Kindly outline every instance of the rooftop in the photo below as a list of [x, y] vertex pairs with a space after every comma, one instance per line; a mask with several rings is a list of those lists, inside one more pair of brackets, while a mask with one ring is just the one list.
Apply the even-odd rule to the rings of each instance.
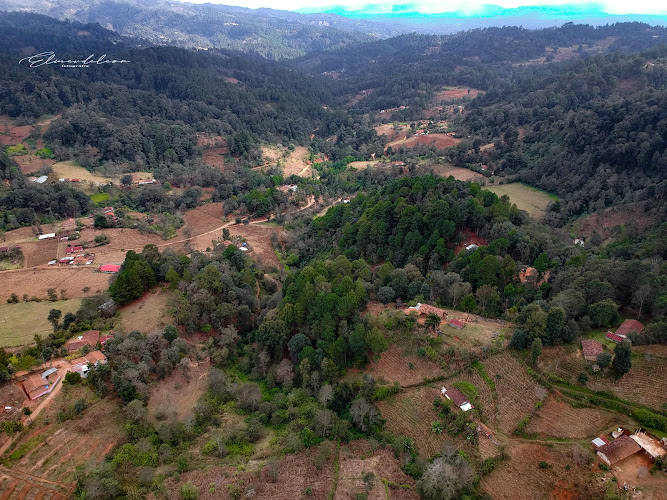
[[661, 457], [667, 455], [667, 450], [656, 440], [652, 438], [643, 432], [637, 432], [629, 437], [634, 441], [654, 458]]
[[639, 445], [632, 439], [628, 436], [622, 435], [609, 443], [599, 448], [597, 452], [604, 454], [608, 459], [610, 464], [613, 464], [622, 460], [641, 450]]
[[641, 333], [644, 329], [644, 325], [638, 321], [631, 319], [627, 319], [618, 328], [615, 333], [618, 335], [627, 336], [630, 332], [634, 332]]
[[585, 358], [590, 358], [588, 357], [596, 358], [599, 354], [603, 352], [603, 346], [598, 342], [592, 339], [585, 339], [581, 341], [583, 354]]

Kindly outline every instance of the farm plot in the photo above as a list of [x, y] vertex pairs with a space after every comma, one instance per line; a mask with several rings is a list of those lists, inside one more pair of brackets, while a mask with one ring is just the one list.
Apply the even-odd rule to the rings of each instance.
[[206, 361], [201, 363], [190, 362], [187, 373], [180, 369], [175, 371], [163, 380], [151, 386], [148, 405], [147, 407], [150, 418], [157, 420], [183, 421], [192, 413], [199, 398], [205, 393], [208, 383], [208, 372], [211, 365]]
[[497, 393], [498, 423], [500, 429], [507, 434], [515, 430], [519, 421], [532, 412], [536, 403], [546, 397], [547, 390], [535, 382], [527, 375], [520, 363], [506, 352], [485, 359], [484, 364], [487, 373], [495, 383]]
[[572, 439], [583, 439], [598, 435], [601, 432], [616, 425], [631, 424], [631, 420], [626, 416], [596, 408], [574, 408], [566, 402], [549, 395], [545, 403], [531, 419], [524, 432], [531, 434], [535, 433], [541, 435]]
[[[200, 489], [199, 500], [230, 500], [240, 496], [232, 496], [232, 492], [240, 492], [244, 497], [265, 500], [292, 500], [296, 498], [307, 498], [305, 493], [308, 488], [312, 493], [311, 498], [320, 499], [327, 498], [332, 489], [334, 481], [333, 467], [336, 457], [335, 446], [332, 446], [330, 455], [320, 468], [315, 467], [315, 457], [320, 449], [316, 448], [305, 450], [296, 455], [287, 455], [278, 459], [277, 474], [270, 474], [265, 461], [252, 462], [242, 469], [231, 466], [213, 466], [181, 474], [179, 483], [171, 477], [163, 483], [172, 494], [169, 498], [176, 498], [183, 483], [190, 482]], [[152, 499], [157, 498], [151, 494], [147, 498]]]
[[[579, 445], [565, 444], [557, 444], [546, 446], [540, 444], [512, 442], [508, 447], [509, 460], [503, 462], [490, 473], [481, 478], [481, 487], [496, 500], [517, 500], [556, 499], [581, 500], [603, 497], [606, 486], [595, 477], [593, 471], [584, 463], [577, 463], [575, 448]], [[545, 467], [539, 465], [543, 462]]]
[[24, 256], [25, 267], [28, 268], [46, 264], [57, 257], [58, 249], [58, 243], [56, 239], [48, 239], [48, 240], [25, 242], [21, 246]]
[[458, 383], [471, 384], [475, 389], [477, 393], [477, 397], [470, 399], [478, 413], [481, 420], [494, 431], [497, 425], [497, 416], [492, 392], [486, 383], [475, 370], [470, 373], [463, 373], [439, 383], [447, 388], [453, 387]]
[[25, 155], [17, 156], [13, 158], [18, 164], [22, 173], [27, 174], [37, 173], [43, 168], [52, 166], [55, 162], [55, 160], [47, 158], [42, 158], [37, 156], [33, 154], [27, 154]]
[[543, 372], [551, 373], [565, 379], [574, 380], [578, 374], [585, 370], [585, 361], [581, 352], [579, 345], [565, 345], [563, 346], [555, 346], [545, 347], [538, 361], [538, 368]]
[[392, 384], [397, 381], [401, 387], [407, 387], [413, 385], [422, 383], [425, 379], [431, 379], [445, 374], [439, 365], [425, 358], [419, 357], [413, 354], [407, 354], [401, 350], [401, 348], [395, 345], [391, 345], [387, 351], [383, 352], [378, 360], [369, 364], [365, 371], [371, 375], [377, 380]]
[[392, 147], [393, 151], [403, 148], [412, 148], [418, 145], [423, 145], [432, 146], [438, 149], [443, 149], [454, 146], [460, 142], [460, 139], [455, 138], [446, 134], [436, 133], [431, 134], [414, 136], [412, 137], [403, 139], [395, 140], [387, 144], [385, 148]]
[[667, 402], [667, 379], [664, 375], [667, 371], [667, 359], [649, 355], [633, 356], [631, 370], [618, 381], [614, 381], [613, 378], [593, 379], [588, 385], [590, 389], [611, 391], [619, 397], [628, 401], [641, 404], [656, 410], [663, 410]]
[[167, 311], [167, 303], [172, 294], [166, 289], [157, 288], [145, 293], [142, 297], [119, 309], [120, 323], [120, 329], [127, 333], [135, 330], [146, 332], [162, 328], [173, 322]]
[[457, 180], [466, 181], [479, 181], [486, 180], [485, 176], [470, 169], [448, 165], [432, 165], [434, 166], [420, 167], [427, 171], [431, 171], [436, 175], [446, 178], [452, 176]]
[[82, 299], [69, 299], [71, 300], [52, 302], [48, 301], [38, 302], [22, 302], [14, 304], [0, 303], [0, 347], [13, 347], [33, 344], [36, 333], [44, 337], [53, 331], [53, 327], [47, 319], [50, 309], [61, 309], [63, 318], [67, 312], [75, 313], [79, 309]]
[[224, 171], [224, 154], [228, 152], [228, 148], [211, 148], [203, 151], [202, 158], [204, 163], [211, 167], [219, 170]]
[[[48, 288], [54, 288], [59, 294], [61, 289], [65, 289], [68, 298], [81, 298], [91, 293], [95, 293], [99, 290], [104, 292], [108, 287], [110, 278], [108, 274], [99, 273], [88, 267], [64, 267], [60, 268], [52, 267], [41, 267], [36, 269], [24, 269], [13, 271], [7, 271], [0, 273], [0, 303], [4, 303], [14, 292], [20, 299], [25, 293], [30, 297], [46, 298]], [[124, 256], [123, 252], [123, 258], [117, 263], [122, 263]], [[84, 292], [84, 287], [89, 290]]]
[[297, 175], [303, 177], [310, 177], [312, 174], [312, 170], [309, 163], [306, 159], [308, 152], [308, 148], [301, 146], [297, 146], [284, 161], [284, 176], [288, 177], [291, 175]]
[[377, 402], [377, 406], [386, 422], [385, 428], [396, 435], [408, 436], [413, 439], [419, 450], [420, 454], [430, 457], [440, 452], [445, 444], [456, 444], [455, 439], [443, 433], [439, 435], [432, 432], [431, 425], [437, 416], [433, 409], [433, 400], [441, 398], [439, 387], [435, 385], [424, 386], [406, 390], [390, 398]]
[[453, 88], [449, 87], [437, 92], [433, 95], [438, 103], [443, 101], [448, 102], [466, 97], [473, 98], [484, 92], [473, 88], [463, 87], [455, 87]]
[[[389, 449], [379, 449], [372, 452], [366, 441], [355, 441], [340, 450], [339, 477], [334, 498], [336, 500], [345, 500], [367, 492], [367, 498], [380, 500], [389, 499], [418, 499], [419, 495], [414, 490], [414, 480], [405, 474], [400, 467], [400, 463]], [[369, 490], [364, 489], [363, 475], [371, 471], [375, 477]], [[385, 489], [384, 481], [401, 486]]]
[[66, 179], [78, 179], [83, 183], [88, 183], [90, 182], [104, 184], [117, 181], [117, 177], [111, 177], [93, 173], [71, 161], [56, 162], [52, 167], [53, 171], [53, 177], [57, 179], [63, 178]]
[[[56, 493], [52, 498], [68, 498], [75, 484], [75, 467], [90, 462], [100, 462], [125, 435], [121, 423], [123, 419], [122, 413], [116, 404], [110, 400], [103, 400], [88, 408], [78, 419], [65, 421], [61, 424], [54, 424], [27, 431], [6, 453], [3, 458], [11, 469], [11, 474], [25, 482], [30, 480], [41, 487], [49, 486]], [[9, 498], [22, 499], [24, 495], [12, 493]], [[40, 415], [39, 424], [44, 422]]]
[[283, 228], [274, 226], [255, 224], [248, 225], [237, 225], [230, 227], [230, 232], [232, 236], [237, 235], [245, 238], [254, 251], [249, 255], [253, 258], [259, 257], [260, 261], [268, 271], [272, 268], [281, 269], [283, 266], [272, 247], [271, 236], [276, 233], [281, 240], [286, 239], [286, 234]]
[[519, 209], [527, 212], [532, 217], [538, 220], [543, 219], [546, 208], [549, 203], [558, 199], [558, 198], [545, 192], [521, 183], [512, 183], [503, 185], [489, 186], [484, 188], [500, 196], [507, 195], [512, 203], [516, 204]]

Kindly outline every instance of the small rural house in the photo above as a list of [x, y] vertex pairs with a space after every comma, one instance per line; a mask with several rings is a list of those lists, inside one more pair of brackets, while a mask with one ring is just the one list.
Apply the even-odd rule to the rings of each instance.
[[609, 466], [621, 461], [641, 450], [639, 444], [629, 436], [625, 435], [621, 435], [609, 443], [597, 449], [597, 455]]
[[38, 239], [41, 240], [56, 238], [56, 233], [45, 233], [38, 236]]
[[40, 374], [31, 374], [23, 383], [23, 388], [29, 399], [33, 400], [51, 392], [60, 379], [60, 375], [58, 373], [56, 368], [51, 368]]
[[73, 338], [66, 342], [65, 346], [69, 352], [77, 351], [87, 345], [94, 348], [98, 342], [103, 346], [106, 342], [106, 341], [113, 337], [112, 335], [104, 336], [100, 336], [99, 330], [90, 330], [78, 336]]
[[604, 351], [603, 346], [598, 342], [592, 339], [583, 339], [581, 343], [584, 359], [588, 362], [595, 363], [597, 360], [597, 356]]
[[450, 400], [458, 407], [465, 412], [470, 410], [475, 407], [470, 403], [468, 399], [462, 392], [455, 388], [448, 389], [443, 386], [441, 389], [441, 395]]
[[599, 436], [591, 441], [591, 442], [596, 450], [596, 451], [610, 442], [605, 436]]
[[613, 332], [609, 331], [604, 335], [606, 339], [616, 343], [620, 343], [627, 338], [623, 335], [619, 335]]
[[642, 450], [654, 460], [667, 455], [667, 451], [661, 442], [642, 431], [638, 431], [629, 437], [636, 442], [642, 449]]
[[71, 372], [79, 373], [82, 378], [86, 378], [91, 365], [96, 368], [100, 364], [107, 364], [107, 357], [99, 350], [95, 350], [82, 357], [71, 360]]
[[114, 274], [119, 272], [121, 267], [121, 265], [106, 264], [107, 265], [101, 265], [98, 269], [99, 272], [106, 273]]
[[616, 331], [616, 335], [622, 336], [624, 338], [632, 332], [641, 333], [645, 328], [643, 324], [636, 320], [631, 319], [627, 319], [622, 323]]
[[472, 243], [474, 244], [470, 244], [465, 247], [466, 251], [472, 251], [477, 249], [478, 247], [479, 249], [479, 245]]
[[417, 302], [416, 306], [411, 306], [404, 310], [405, 314], [408, 315], [414, 311], [420, 315], [424, 314], [426, 315], [430, 314], [434, 314], [438, 315], [441, 319], [446, 319], [448, 313], [442, 309], [426, 304], [418, 303]]
[[79, 245], [75, 245], [77, 246], [68, 246], [66, 249], [66, 254], [71, 254], [76, 253], [83, 252], [83, 246]]
[[460, 329], [464, 328], [465, 324], [461, 321], [457, 319], [450, 319], [448, 323], [449, 326], [460, 330]]

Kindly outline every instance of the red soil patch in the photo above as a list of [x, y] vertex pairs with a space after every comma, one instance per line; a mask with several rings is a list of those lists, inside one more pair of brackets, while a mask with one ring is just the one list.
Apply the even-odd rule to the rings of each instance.
[[616, 477], [618, 486], [622, 488], [625, 483], [630, 488], [634, 487], [642, 489], [641, 498], [651, 500], [665, 499], [664, 495], [667, 490], [667, 479], [664, 474], [651, 475], [649, 472], [652, 466], [652, 462], [646, 454], [639, 452], [615, 464], [611, 471], [612, 475]]
[[220, 170], [224, 170], [224, 154], [228, 153], [228, 148], [211, 148], [213, 149], [208, 149], [203, 152], [203, 158], [204, 163], [212, 167]]
[[637, 204], [627, 204], [621, 206], [611, 207], [600, 212], [589, 215], [578, 220], [575, 224], [579, 237], [589, 238], [596, 231], [605, 239], [610, 237], [614, 228], [624, 225], [631, 224], [635, 226], [642, 232], [651, 221], [645, 215], [641, 207]]
[[34, 155], [23, 155], [19, 156], [15, 156], [14, 159], [18, 164], [22, 173], [24, 174], [37, 173], [41, 168], [46, 167], [52, 166], [55, 162], [53, 159], [41, 158]]
[[446, 101], [468, 97], [473, 98], [484, 92], [479, 90], [471, 88], [460, 88], [458, 87], [453, 89], [447, 90], [443, 90], [435, 93], [434, 95], [437, 102]]
[[[379, 359], [370, 363], [364, 371], [379, 380], [383, 379], [388, 383], [392, 384], [397, 381], [403, 388], [409, 386], [421, 383], [426, 379], [430, 379], [442, 375], [443, 371], [439, 365], [424, 358], [421, 358], [411, 354], [404, 354], [399, 347], [395, 345], [391, 345], [388, 350], [382, 353]], [[409, 367], [411, 362], [412, 368]]]
[[475, 244], [479, 246], [485, 246], [489, 243], [483, 238], [478, 235], [473, 231], [469, 229], [465, 229], [460, 233], [461, 243], [455, 247], [454, 252], [456, 255], [462, 251], [463, 249], [472, 244]]
[[22, 126], [16, 126], [14, 120], [5, 115], [0, 117], [0, 144], [5, 145], [14, 145], [23, 141], [29, 136], [32, 131], [32, 126], [28, 125]]
[[206, 148], [221, 148], [226, 150], [225, 153], [228, 153], [229, 151], [225, 138], [221, 136], [217, 135], [213, 135], [204, 133], [200, 133], [198, 136], [198, 146]]
[[395, 151], [401, 148], [412, 148], [418, 145], [422, 145], [433, 146], [438, 149], [443, 149], [454, 146], [460, 142], [461, 140], [445, 134], [434, 133], [434, 134], [416, 136], [406, 139], [387, 144], [387, 148], [391, 146]]

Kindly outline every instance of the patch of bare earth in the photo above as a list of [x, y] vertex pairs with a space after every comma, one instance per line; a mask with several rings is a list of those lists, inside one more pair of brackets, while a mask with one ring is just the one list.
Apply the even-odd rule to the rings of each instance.
[[303, 177], [308, 177], [312, 175], [310, 164], [307, 160], [308, 152], [308, 148], [301, 146], [297, 146], [284, 161], [284, 176], [288, 177], [291, 175], [295, 175]]
[[615, 464], [611, 472], [616, 479], [619, 486], [627, 485], [630, 489], [637, 488], [641, 488], [641, 500], [663, 500], [667, 491], [667, 476], [660, 473], [653, 475], [649, 472], [653, 464], [650, 458], [643, 453], [637, 453]]
[[164, 328], [166, 325], [174, 323], [167, 311], [167, 304], [171, 294], [168, 290], [159, 287], [147, 292], [142, 297], [119, 309], [120, 319], [120, 327], [125, 332], [130, 332], [136, 330], [143, 332], [149, 332], [154, 330]]
[[425, 171], [431, 171], [436, 175], [446, 178], [452, 176], [457, 180], [466, 181], [478, 181], [486, 179], [484, 175], [469, 169], [460, 167], [456, 167], [448, 165], [432, 165], [434, 166], [422, 167]]
[[272, 245], [271, 238], [273, 234], [277, 234], [280, 240], [286, 239], [286, 231], [281, 227], [255, 224], [244, 225], [241, 224], [228, 227], [232, 236], [237, 235], [246, 239], [252, 250], [248, 255], [252, 258], [256, 259], [262, 263], [267, 270], [273, 268], [280, 269], [283, 267], [274, 250]]
[[171, 375], [162, 380], [151, 385], [147, 408], [150, 417], [154, 422], [166, 420], [183, 422], [188, 416], [193, 414], [194, 407], [201, 396], [206, 392], [208, 383], [208, 373], [210, 366], [208, 359], [204, 361], [196, 362], [189, 360], [189, 368], [185, 371], [179, 367], [173, 371]]
[[546, 436], [574, 439], [583, 439], [596, 436], [601, 432], [615, 425], [631, 422], [628, 418], [622, 415], [595, 408], [574, 408], [567, 403], [551, 395], [531, 419], [524, 431], [530, 434], [534, 433]]
[[386, 422], [385, 428], [396, 435], [410, 437], [416, 444], [420, 454], [430, 457], [441, 451], [446, 444], [456, 444], [455, 439], [444, 433], [439, 435], [432, 432], [432, 422], [436, 420], [437, 416], [433, 408], [433, 400], [441, 398], [439, 386], [429, 385], [405, 390], [394, 396], [377, 402], [377, 406]]
[[377, 380], [381, 380], [391, 384], [398, 382], [401, 387], [406, 387], [422, 383], [426, 379], [432, 379], [443, 374], [443, 370], [435, 363], [425, 358], [421, 358], [413, 354], [406, 354], [397, 345], [391, 345], [388, 350], [382, 353], [380, 358], [370, 363], [364, 371], [372, 376]]
[[535, 382], [527, 375], [522, 365], [507, 352], [486, 358], [483, 363], [487, 373], [494, 380], [496, 387], [498, 414], [498, 423], [501, 430], [509, 434], [515, 430], [519, 421], [532, 412], [536, 403], [547, 395], [547, 390]]
[[581, 218], [573, 225], [576, 229], [578, 237], [590, 238], [594, 232], [598, 232], [605, 240], [613, 234], [614, 229], [624, 225], [631, 224], [639, 229], [639, 231], [643, 231], [651, 221], [645, 214], [642, 208], [637, 204], [626, 204], [621, 206], [611, 207], [602, 211]]
[[[89, 267], [67, 267], [57, 268], [53, 266], [48, 268], [42, 267], [36, 269], [28, 268], [17, 271], [7, 271], [0, 273], [0, 279], [2, 283], [0, 287], [0, 301], [5, 302], [14, 292], [20, 298], [25, 294], [42, 298], [47, 297], [47, 289], [54, 288], [59, 294], [61, 289], [65, 289], [67, 298], [78, 298], [87, 296], [96, 292], [107, 290], [109, 283], [110, 275], [97, 272]], [[89, 292], [84, 292], [82, 288], [88, 288]]]
[[437, 102], [448, 101], [459, 99], [464, 97], [468, 97], [473, 98], [484, 92], [479, 90], [471, 88], [463, 87], [452, 88], [454, 89], [443, 90], [435, 93], [434, 96]]
[[[579, 465], [573, 459], [573, 449], [575, 445], [567, 444], [555, 444], [546, 446], [538, 443], [511, 442], [507, 449], [509, 460], [503, 461], [490, 473], [481, 478], [481, 487], [496, 500], [533, 500], [537, 499], [570, 500], [584, 500], [603, 497], [606, 486], [598, 480], [588, 465]], [[539, 467], [541, 462], [547, 464], [546, 468]]]
[[45, 167], [51, 167], [55, 162], [55, 160], [46, 158], [41, 158], [31, 154], [14, 157], [19, 166], [22, 173], [25, 174], [37, 173], [41, 169]]
[[395, 140], [387, 144], [386, 147], [391, 147], [395, 150], [403, 148], [408, 149], [420, 145], [432, 146], [438, 149], [445, 149], [453, 146], [459, 143], [461, 140], [446, 134], [435, 133], [431, 134], [414, 136], [406, 139]]

